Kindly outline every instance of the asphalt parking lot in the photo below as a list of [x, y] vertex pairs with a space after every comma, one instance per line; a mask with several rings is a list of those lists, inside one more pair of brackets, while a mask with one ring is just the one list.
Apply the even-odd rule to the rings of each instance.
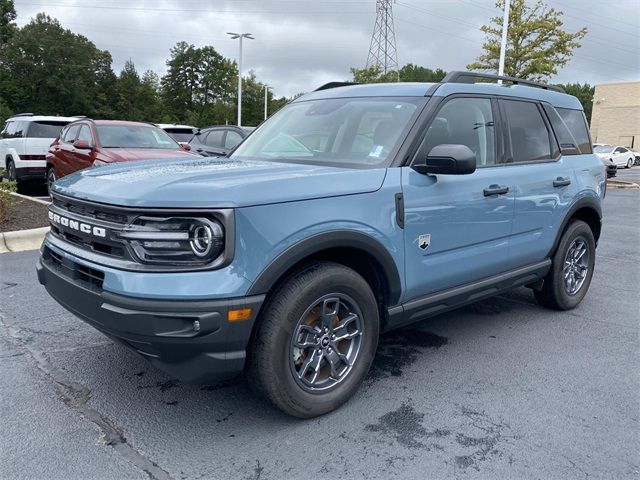
[[160, 373], [140, 357], [115, 344], [59, 307], [37, 282], [34, 266], [37, 252], [0, 254], [0, 479], [38, 478], [77, 479], [154, 478], [158, 479], [455, 478], [638, 478], [640, 474], [639, 408], [640, 388], [639, 296], [640, 190], [610, 190], [605, 201], [605, 223], [590, 291], [578, 309], [560, 313], [537, 307], [529, 290], [522, 289], [383, 336], [372, 372], [355, 398], [335, 413], [309, 421], [290, 419], [253, 396], [244, 382], [209, 387], [183, 385]]

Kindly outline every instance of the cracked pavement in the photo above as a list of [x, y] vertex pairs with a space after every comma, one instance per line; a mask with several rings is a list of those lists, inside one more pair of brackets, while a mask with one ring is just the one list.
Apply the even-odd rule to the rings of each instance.
[[475, 478], [638, 478], [640, 474], [640, 355], [639, 328], [640, 296], [640, 191], [609, 190], [605, 203], [605, 224], [590, 292], [580, 306], [571, 312], [553, 312], [537, 306], [530, 291], [523, 289], [452, 312], [383, 336], [373, 369], [357, 395], [341, 409], [324, 417], [303, 421], [284, 416], [253, 395], [243, 381], [214, 386], [186, 386], [157, 371], [142, 358], [111, 341], [58, 306], [37, 282], [35, 272], [36, 251], [0, 255], [0, 479], [222, 479], [365, 478], [370, 479]]

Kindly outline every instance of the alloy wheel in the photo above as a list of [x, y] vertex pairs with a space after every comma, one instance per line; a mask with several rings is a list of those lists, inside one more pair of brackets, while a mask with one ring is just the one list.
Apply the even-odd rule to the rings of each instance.
[[343, 294], [329, 294], [318, 299], [303, 313], [294, 330], [290, 345], [290, 367], [296, 383], [307, 392], [323, 392], [336, 386], [348, 377], [360, 352], [364, 327], [361, 310], [353, 299]]
[[572, 296], [576, 294], [582, 287], [588, 274], [589, 264], [589, 251], [587, 241], [581, 237], [577, 237], [571, 244], [566, 254], [563, 268], [565, 291]]

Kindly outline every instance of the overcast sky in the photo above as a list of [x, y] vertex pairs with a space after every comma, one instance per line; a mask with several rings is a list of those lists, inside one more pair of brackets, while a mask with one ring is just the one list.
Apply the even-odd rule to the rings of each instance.
[[[288, 96], [310, 90], [329, 81], [350, 79], [349, 67], [365, 65], [375, 20], [375, 0], [173, 0], [15, 0], [19, 26], [25, 24], [38, 12], [43, 11], [59, 20], [63, 26], [86, 36], [100, 48], [112, 53], [114, 71], [118, 73], [127, 59], [132, 59], [139, 72], [149, 69], [163, 75], [170, 48], [178, 41], [184, 40], [197, 46], [212, 45], [224, 56], [237, 60], [238, 41], [229, 39], [225, 32], [251, 32], [256, 38], [244, 42], [243, 71], [254, 70], [259, 80], [271, 86], [277, 96]], [[636, 0], [547, 0], [548, 4], [565, 13], [565, 28], [573, 32], [586, 25], [589, 31], [570, 63], [552, 80], [559, 82], [588, 82], [592, 84], [640, 80], [640, 2]], [[405, 0], [394, 4], [395, 29], [399, 64], [412, 63], [431, 68], [462, 69], [480, 54], [483, 36], [478, 28], [499, 12], [491, 0]]]

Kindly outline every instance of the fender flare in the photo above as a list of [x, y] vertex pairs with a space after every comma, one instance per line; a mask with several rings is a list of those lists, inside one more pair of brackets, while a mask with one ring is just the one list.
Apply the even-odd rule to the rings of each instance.
[[[602, 220], [602, 210], [600, 202], [595, 198], [590, 196], [588, 197], [584, 197], [578, 200], [570, 207], [565, 216], [557, 233], [552, 247], [548, 254], [548, 258], [552, 257], [555, 252], [566, 227], [573, 216], [577, 211], [584, 208], [588, 208], [594, 210], [601, 222]], [[596, 246], [598, 240], [596, 238]]]
[[373, 257], [381, 267], [389, 287], [389, 302], [391, 306], [397, 304], [401, 296], [402, 288], [400, 277], [396, 264], [388, 250], [378, 241], [369, 235], [352, 230], [334, 230], [327, 232], [319, 233], [306, 238], [291, 246], [282, 252], [265, 267], [258, 275], [246, 295], [266, 294], [277, 281], [285, 274], [287, 270], [300, 261], [316, 253], [333, 248], [352, 248], [363, 251]]

